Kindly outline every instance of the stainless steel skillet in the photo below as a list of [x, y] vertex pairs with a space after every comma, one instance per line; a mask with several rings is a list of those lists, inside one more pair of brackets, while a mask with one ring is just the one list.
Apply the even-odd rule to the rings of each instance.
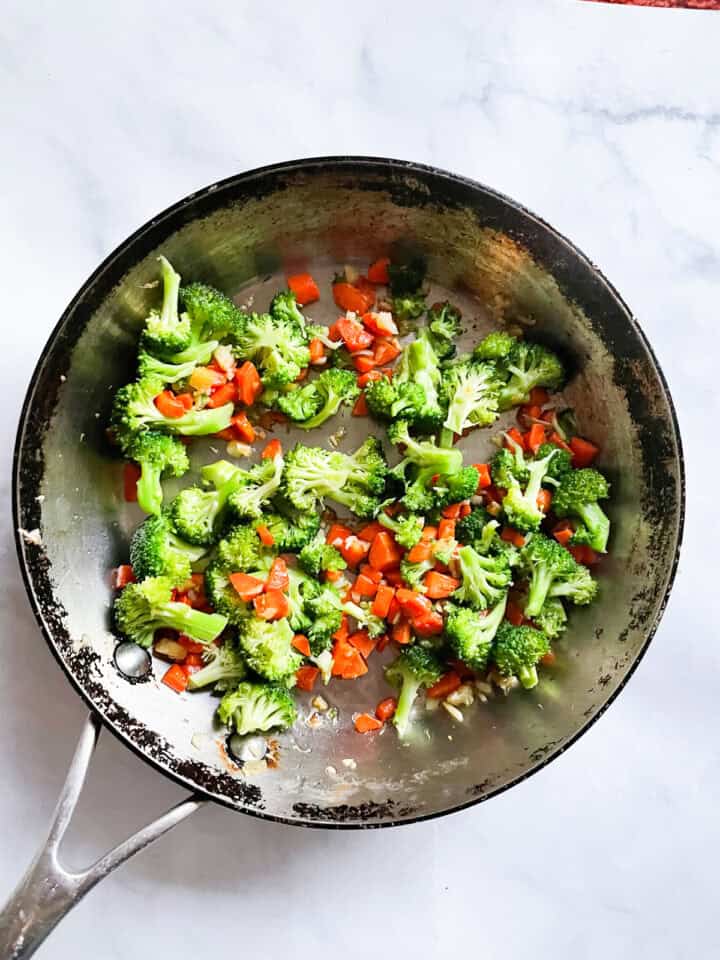
[[[656, 629], [673, 579], [682, 531], [684, 500], [682, 454], [672, 400], [649, 346], [627, 307], [597, 269], [561, 235], [519, 205], [480, 185], [440, 170], [391, 160], [341, 157], [293, 162], [242, 174], [194, 194], [153, 219], [118, 248], [86, 282], [53, 331], [32, 379], [18, 431], [13, 480], [18, 554], [31, 603], [54, 656], [91, 709], [47, 844], [0, 918], [0, 955], [28, 957], [67, 910], [108, 872], [210, 799], [249, 814], [299, 825], [350, 828], [390, 826], [441, 815], [480, 802], [517, 783], [562, 752], [599, 716], [624, 686]], [[613, 549], [602, 569], [602, 597], [593, 607], [575, 613], [567, 638], [558, 648], [558, 667], [534, 691], [491, 700], [469, 713], [462, 725], [436, 715], [420, 721], [414, 744], [402, 746], [391, 732], [364, 738], [352, 732], [352, 709], [377, 701], [382, 682], [373, 676], [331, 693], [340, 717], [273, 738], [269, 762], [235, 764], [210, 721], [212, 706], [205, 696], [178, 698], [152, 678], [132, 684], [115, 667], [108, 571], [126, 557], [128, 533], [139, 518], [121, 500], [121, 467], [105, 441], [104, 428], [113, 390], [132, 375], [137, 332], [152, 300], [157, 256], [162, 250], [186, 278], [203, 278], [231, 293], [270, 295], [264, 278], [306, 267], [319, 274], [338, 263], [367, 262], [380, 254], [419, 253], [427, 259], [433, 281], [462, 301], [470, 343], [488, 322], [531, 325], [535, 336], [563, 352], [574, 372], [565, 397], [576, 409], [582, 430], [603, 444], [603, 467], [613, 483]], [[156, 768], [192, 792], [189, 798], [79, 876], [64, 870], [57, 849], [73, 810], [100, 728], [105, 726]], [[487, 431], [465, 442], [470, 463], [487, 451]], [[355, 421], [348, 443], [373, 426]]]

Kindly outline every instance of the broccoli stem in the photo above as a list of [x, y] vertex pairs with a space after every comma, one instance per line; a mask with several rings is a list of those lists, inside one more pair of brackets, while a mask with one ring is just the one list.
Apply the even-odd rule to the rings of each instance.
[[609, 520], [602, 508], [596, 501], [577, 506], [576, 511], [591, 534], [590, 547], [600, 553], [605, 553], [609, 536], [610, 524]]
[[141, 473], [137, 483], [137, 499], [139, 507], [146, 513], [154, 515], [161, 513], [163, 501], [163, 493], [161, 481], [162, 469], [146, 462], [141, 465]]
[[409, 726], [411, 709], [416, 698], [421, 685], [420, 681], [411, 676], [406, 674], [403, 678], [401, 690], [398, 699], [396, 711], [393, 718], [393, 722], [398, 731], [400, 737], [404, 736]]
[[529, 618], [539, 614], [546, 600], [554, 579], [549, 567], [545, 564], [538, 563], [533, 570], [529, 588], [528, 600], [525, 610], [525, 615]]
[[517, 675], [520, 682], [525, 689], [531, 689], [537, 685], [538, 681], [538, 676], [536, 667], [534, 665], [530, 667], [526, 666], [520, 668]]
[[452, 430], [447, 427], [443, 427], [440, 433], [439, 440], [439, 445], [440, 447], [449, 449], [453, 447], [455, 434]]
[[156, 615], [164, 626], [175, 629], [201, 643], [210, 643], [221, 633], [227, 623], [226, 618], [218, 614], [210, 614], [194, 609], [183, 603], [172, 601], [157, 608]]
[[161, 311], [161, 317], [163, 324], [170, 327], [178, 321], [178, 306], [181, 277], [164, 256], [160, 256], [161, 272], [163, 283], [163, 299]]

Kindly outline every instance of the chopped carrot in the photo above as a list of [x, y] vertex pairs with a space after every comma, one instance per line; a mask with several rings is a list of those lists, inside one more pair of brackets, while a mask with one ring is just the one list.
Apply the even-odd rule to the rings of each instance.
[[552, 431], [548, 437], [548, 442], [568, 452], [573, 453], [572, 449], [563, 439], [556, 431]]
[[529, 399], [531, 404], [542, 406], [549, 402], [550, 396], [547, 390], [542, 387], [534, 387], [530, 392]]
[[519, 626], [523, 624], [525, 620], [524, 613], [517, 603], [512, 600], [508, 600], [505, 613], [505, 619], [515, 626]]
[[289, 601], [285, 594], [278, 590], [266, 590], [266, 592], [254, 598], [253, 603], [257, 616], [264, 620], [271, 620], [280, 619], [288, 615], [289, 611]]
[[291, 642], [293, 647], [306, 657], [310, 657], [311, 652], [308, 638], [302, 634], [296, 634]]
[[238, 435], [234, 428], [230, 427], [213, 434], [213, 436], [223, 440], [227, 442], [238, 442]]
[[378, 703], [375, 712], [377, 719], [383, 722], [390, 720], [395, 713], [397, 706], [396, 698], [390, 697], [384, 699]]
[[229, 575], [230, 582], [242, 600], [246, 602], [258, 596], [263, 592], [265, 585], [262, 580], [242, 572], [237, 572]]
[[125, 502], [137, 502], [137, 484], [141, 475], [141, 469], [136, 463], [130, 462], [126, 462], [123, 468], [123, 494]]
[[542, 424], [534, 423], [530, 428], [525, 436], [524, 441], [525, 449], [530, 451], [535, 455], [541, 445], [545, 442], [546, 433], [546, 429]]
[[347, 679], [355, 679], [367, 673], [368, 668], [360, 652], [349, 642], [349, 638], [336, 640], [333, 646], [333, 660], [332, 675]]
[[187, 688], [188, 676], [179, 664], [172, 664], [162, 677], [162, 683], [163, 683], [178, 693], [182, 692]]
[[460, 503], [455, 503], [443, 508], [442, 512], [442, 516], [447, 519], [455, 520], [459, 518], [460, 512]]
[[[364, 326], [372, 333], [376, 336], [382, 338], [395, 337], [399, 332], [398, 327], [389, 312], [384, 312], [380, 313], [371, 311], [362, 315], [361, 320]], [[398, 352], [395, 356], [399, 355], [400, 349], [398, 346]]]
[[362, 630], [351, 634], [348, 638], [348, 642], [358, 650], [366, 660], [374, 650], [377, 643], [377, 638], [370, 638], [367, 630]]
[[432, 606], [429, 599], [417, 591], [403, 587], [399, 587], [396, 591], [396, 598], [405, 617], [419, 618], [431, 612]]
[[154, 404], [163, 416], [170, 419], [177, 419], [181, 417], [185, 414], [186, 410], [184, 405], [171, 390], [164, 390], [154, 398]]
[[571, 525], [566, 522], [564, 522], [553, 529], [553, 536], [556, 540], [559, 543], [563, 546], [567, 546], [574, 535], [574, 531]]
[[545, 654], [541, 657], [540, 662], [543, 666], [551, 667], [555, 665], [556, 661], [556, 656], [552, 650]]
[[325, 348], [323, 342], [318, 338], [312, 338], [309, 343], [310, 361], [311, 364], [317, 364], [322, 363], [325, 359]]
[[198, 642], [183, 634], [181, 634], [176, 637], [178, 643], [182, 645], [190, 654], [199, 654], [207, 649], [207, 645]]
[[371, 607], [371, 613], [375, 616], [379, 617], [383, 619], [388, 615], [391, 603], [395, 594], [393, 587], [385, 584], [377, 586], [374, 602]]
[[352, 530], [348, 527], [337, 523], [331, 525], [326, 537], [326, 543], [332, 546], [339, 547], [346, 538], [352, 535]]
[[370, 306], [367, 312], [372, 308], [376, 300], [376, 292], [375, 285], [365, 276], [360, 275], [354, 282], [354, 286], [365, 296], [370, 300]]
[[289, 577], [287, 565], [285, 561], [282, 557], [274, 557], [265, 585], [266, 591], [275, 590], [286, 591], [289, 586]]
[[574, 437], [569, 440], [569, 446], [572, 452], [572, 463], [575, 468], [584, 468], [590, 466], [595, 460], [599, 452], [599, 448], [594, 444], [580, 437]]
[[420, 636], [427, 637], [437, 635], [442, 632], [444, 624], [442, 614], [432, 609], [430, 612], [420, 617], [416, 617], [412, 621], [413, 630]]
[[236, 372], [235, 376], [235, 380], [237, 387], [237, 392], [240, 402], [247, 406], [251, 406], [255, 403], [263, 389], [259, 374], [254, 364], [250, 361], [245, 361]]
[[399, 567], [397, 568], [393, 568], [383, 571], [383, 577], [387, 582], [389, 584], [393, 586], [398, 586], [403, 584], [403, 578]]
[[341, 316], [335, 323], [331, 329], [335, 331], [340, 336], [349, 352], [353, 353], [370, 347], [374, 340], [373, 335], [366, 330], [359, 322]]
[[375, 359], [371, 356], [363, 354], [353, 357], [353, 364], [357, 372], [362, 375], [367, 373], [374, 369], [377, 365]]
[[430, 525], [426, 525], [423, 529], [421, 536], [421, 538], [423, 541], [436, 539], [438, 535], [438, 528], [434, 526]]
[[340, 641], [342, 640], [346, 640], [349, 635], [349, 620], [346, 614], [342, 614], [341, 625], [336, 632], [332, 634], [332, 639]]
[[362, 416], [367, 416], [369, 412], [364, 392], [357, 397], [352, 409], [352, 415], [357, 417]]
[[294, 293], [298, 303], [303, 306], [318, 300], [320, 297], [320, 291], [317, 284], [313, 278], [309, 273], [304, 273], [300, 274], [295, 274], [287, 277], [287, 282], [288, 288]]
[[412, 638], [410, 625], [408, 621], [403, 620], [393, 626], [392, 633], [392, 640], [400, 645], [406, 645], [410, 643]]
[[443, 699], [451, 693], [460, 687], [462, 682], [460, 677], [454, 670], [448, 672], [435, 683], [426, 689], [426, 697], [434, 699]]
[[309, 692], [313, 689], [315, 683], [320, 673], [319, 668], [309, 665], [299, 667], [296, 673], [296, 684], [298, 689]]
[[250, 444], [256, 439], [256, 433], [245, 412], [241, 412], [233, 416], [231, 422], [242, 442]]
[[227, 375], [222, 371], [215, 370], [210, 367], [198, 366], [192, 373], [188, 381], [190, 386], [195, 390], [203, 392], [209, 392], [213, 387], [217, 387], [227, 381]]
[[370, 282], [377, 284], [389, 284], [389, 274], [388, 270], [390, 262], [390, 257], [382, 257], [375, 260], [368, 268], [367, 273], [367, 277]]
[[176, 395], [176, 399], [181, 403], [183, 407], [186, 412], [192, 409], [194, 405], [194, 399], [192, 394], [188, 392], [184, 392]]
[[469, 515], [472, 511], [471, 504], [467, 501], [465, 501], [460, 504], [460, 510], [459, 517], [463, 518]]
[[113, 575], [113, 587], [116, 589], [122, 589], [128, 584], [136, 582], [132, 566], [128, 564], [122, 564], [115, 569]]
[[441, 520], [438, 526], [438, 539], [442, 540], [449, 539], [453, 539], [455, 536], [456, 521], [453, 519], [446, 518]]
[[517, 429], [514, 427], [507, 431], [503, 442], [504, 446], [512, 452], [515, 448], [515, 445], [519, 446], [521, 450], [525, 450], [523, 437]]
[[371, 567], [381, 571], [398, 566], [403, 556], [403, 552], [397, 544], [389, 531], [383, 530], [377, 533], [373, 539], [368, 558]]
[[411, 563], [422, 563], [430, 559], [433, 549], [433, 544], [431, 540], [422, 540], [410, 549], [406, 556], [407, 561]]
[[508, 526], [504, 526], [501, 530], [500, 535], [501, 539], [509, 543], [518, 548], [522, 548], [525, 544], [525, 536], [520, 531]]
[[541, 419], [542, 411], [541, 406], [534, 404], [526, 404], [519, 407], [516, 417], [518, 424], [526, 429], [530, 427], [535, 420]]
[[373, 369], [357, 377], [357, 385], [362, 389], [371, 381], [382, 379], [383, 374], [380, 371]]
[[259, 524], [256, 528], [256, 532], [263, 545], [267, 547], [272, 547], [275, 543], [275, 538], [267, 526], [263, 524]]
[[208, 408], [213, 409], [230, 403], [234, 403], [237, 399], [237, 387], [235, 382], [227, 381], [212, 391], [206, 405]]
[[401, 349], [397, 343], [393, 341], [383, 339], [377, 341], [373, 353], [374, 358], [376, 365], [384, 365], [392, 362], [400, 355]]
[[548, 489], [541, 489], [536, 499], [538, 508], [545, 514], [549, 511], [552, 503], [552, 492]]
[[381, 583], [383, 579], [383, 573], [374, 569], [367, 563], [362, 563], [359, 568], [359, 573], [363, 574], [377, 584]]
[[300, 382], [306, 379], [309, 371], [309, 367], [306, 367], [302, 369], [293, 382]]
[[362, 539], [371, 542], [378, 533], [383, 532], [386, 528], [377, 521], [373, 521], [364, 527], [358, 532], [358, 536]]
[[357, 594], [361, 597], [371, 598], [375, 596], [378, 590], [378, 583], [374, 580], [361, 573], [356, 579], [353, 585], [353, 592]]
[[342, 543], [339, 547], [340, 552], [348, 566], [352, 568], [357, 566], [360, 562], [364, 560], [370, 549], [370, 545], [356, 536], [351, 534]]
[[478, 492], [490, 486], [492, 482], [490, 472], [489, 465], [485, 463], [478, 463], [471, 465], [478, 471]]
[[380, 654], [387, 647], [390, 642], [390, 638], [389, 634], [383, 634], [378, 640], [376, 649]]
[[203, 661], [202, 656], [198, 653], [192, 653], [188, 652], [183, 662], [183, 667], [200, 667], [203, 665]]
[[443, 599], [452, 595], [460, 587], [460, 581], [450, 576], [434, 571], [430, 571], [425, 576], [423, 582], [426, 589], [425, 596], [432, 600]]
[[591, 566], [599, 562], [600, 555], [590, 547], [586, 545], [579, 545], [575, 546], [570, 546], [568, 549], [576, 561], [587, 566]]
[[336, 570], [328, 570], [330, 569], [324, 571], [324, 579], [329, 582], [334, 582], [338, 580], [342, 577], [342, 571]]
[[274, 459], [282, 454], [282, 445], [279, 439], [276, 438], [269, 441], [262, 451], [261, 454], [261, 459]]
[[368, 713], [360, 713], [354, 719], [354, 725], [357, 732], [362, 734], [375, 731], [383, 727], [383, 722], [376, 717]]

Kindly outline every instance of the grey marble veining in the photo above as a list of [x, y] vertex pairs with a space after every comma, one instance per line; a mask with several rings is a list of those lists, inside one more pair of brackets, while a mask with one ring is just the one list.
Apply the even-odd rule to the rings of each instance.
[[[640, 9], [550, 0], [365, 3], [340, 16], [338, 4], [183, 3], [5, 2], [0, 20], [0, 249], [3, 325], [9, 345], [0, 354], [4, 388], [0, 487], [5, 503], [0, 551], [2, 757], [0, 895], [9, 891], [42, 834], [83, 716], [82, 707], [52, 660], [30, 614], [15, 562], [8, 509], [11, 448], [22, 395], [40, 349], [65, 304], [100, 259], [148, 217], [191, 190], [240, 170], [281, 159], [335, 153], [377, 154], [433, 163], [479, 179], [523, 202], [571, 238], [599, 264], [634, 309], [659, 356], [677, 403], [687, 459], [689, 510], [680, 571], [667, 614], [644, 662], [617, 703], [569, 752], [527, 783], [481, 807], [439, 822], [368, 834], [342, 835], [272, 826], [213, 809], [200, 814], [105, 883], [61, 926], [45, 949], [47, 957], [192, 957], [219, 949], [273, 957], [338, 950], [353, 960], [392, 950], [427, 958], [462, 953], [514, 958], [705, 960], [720, 955], [715, 909], [720, 784], [716, 556], [720, 530], [714, 494], [720, 457], [716, 436], [720, 262], [720, 82], [720, 13]], [[176, 799], [179, 792], [108, 738], [104, 738], [71, 843], [80, 862]]]

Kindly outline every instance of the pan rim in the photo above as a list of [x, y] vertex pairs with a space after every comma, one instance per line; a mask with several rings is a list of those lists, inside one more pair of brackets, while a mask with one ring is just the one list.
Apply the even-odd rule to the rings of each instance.
[[[647, 651], [666, 609], [677, 572], [684, 531], [686, 507], [686, 479], [683, 448], [678, 418], [667, 380], [648, 339], [626, 302], [600, 269], [571, 241], [541, 217], [510, 197], [473, 179], [430, 165], [404, 160], [371, 156], [338, 155], [302, 158], [263, 166], [230, 176], [192, 192], [148, 220], [114, 248], [85, 281], [72, 298], [51, 331], [35, 365], [21, 406], [12, 461], [12, 510], [15, 547], [22, 578], [32, 611], [48, 646], [67, 679], [89, 709], [100, 717], [103, 727], [154, 769], [194, 794], [237, 812], [268, 821], [314, 829], [363, 830], [409, 825], [461, 812], [495, 797], [533, 776], [570, 748], [597, 722], [625, 688]], [[387, 173], [428, 175], [489, 195], [536, 224], [567, 248], [605, 287], [642, 343], [660, 383], [669, 412], [678, 470], [678, 511], [672, 561], [667, 571], [665, 589], [641, 647], [618, 684], [605, 701], [562, 745], [550, 751], [533, 765], [504, 784], [466, 801], [444, 809], [395, 819], [346, 822], [301, 819], [273, 814], [251, 807], [243, 808], [163, 766], [162, 762], [147, 754], [115, 723], [104, 716], [63, 658], [43, 614], [26, 554], [26, 543], [21, 532], [20, 467], [24, 437], [39, 375], [66, 322], [87, 293], [123, 253], [148, 232], [194, 203], [224, 189], [244, 185], [265, 176], [331, 167], [339, 168], [375, 167]]]

